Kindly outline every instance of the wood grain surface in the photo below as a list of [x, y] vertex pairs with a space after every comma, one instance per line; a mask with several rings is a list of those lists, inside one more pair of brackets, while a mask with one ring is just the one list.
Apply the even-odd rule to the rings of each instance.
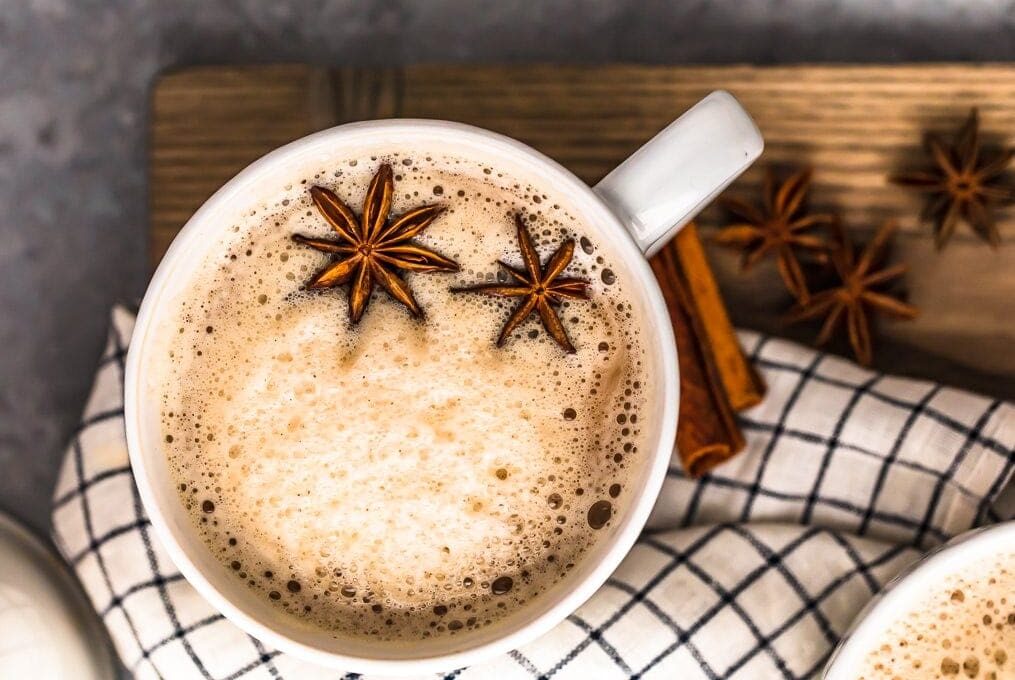
[[[1015, 146], [1015, 65], [942, 65], [722, 67], [508, 65], [504, 66], [415, 66], [403, 69], [327, 69], [304, 66], [202, 67], [165, 75], [154, 90], [151, 150], [151, 262], [156, 264], [179, 228], [212, 192], [252, 160], [287, 141], [338, 123], [381, 117], [425, 117], [463, 121], [516, 137], [561, 162], [586, 181], [593, 184], [672, 119], [714, 88], [732, 91], [757, 120], [768, 144], [762, 159], [729, 190], [732, 194], [756, 200], [764, 167], [816, 166], [812, 204], [816, 209], [839, 211], [854, 236], [862, 240], [885, 218], [897, 218], [901, 226], [893, 256], [911, 266], [904, 286], [923, 313], [915, 322], [881, 322], [877, 331], [875, 366], [888, 371], [935, 379], [999, 396], [1015, 398], [1015, 208], [1000, 213], [1002, 247], [995, 252], [962, 227], [945, 251], [935, 252], [929, 225], [919, 222], [920, 199], [886, 183], [887, 172], [922, 165], [921, 132], [928, 129], [950, 134], [964, 120], [970, 106], [979, 106], [984, 136], [996, 145]], [[814, 336], [814, 327], [784, 328], [779, 315], [792, 303], [768, 263], [746, 274], [739, 272], [735, 255], [709, 245], [708, 252], [735, 324], [805, 340]], [[705, 236], [728, 219], [719, 208], [709, 207], [699, 221]]]

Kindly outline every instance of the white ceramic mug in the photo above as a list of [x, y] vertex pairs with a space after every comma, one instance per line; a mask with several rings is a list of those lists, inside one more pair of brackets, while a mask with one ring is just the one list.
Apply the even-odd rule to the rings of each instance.
[[902, 618], [932, 589], [947, 577], [975, 564], [1012, 551], [1015, 547], [1015, 520], [966, 532], [927, 554], [886, 585], [859, 613], [848, 631], [843, 636], [825, 668], [823, 680], [855, 680], [860, 672], [867, 655], [882, 644], [887, 630], [891, 625]]
[[[404, 674], [440, 671], [470, 665], [530, 642], [564, 620], [599, 588], [627, 554], [644, 525], [659, 493], [672, 452], [678, 409], [678, 369], [674, 341], [666, 306], [646, 259], [753, 162], [762, 151], [763, 141], [753, 121], [729, 93], [715, 91], [671, 124], [592, 189], [554, 161], [515, 140], [470, 126], [440, 121], [396, 120], [349, 124], [320, 132], [286, 145], [250, 165], [213, 195], [191, 218], [174, 241], [154, 275], [140, 309], [127, 360], [125, 394], [126, 430], [131, 462], [140, 493], [156, 534], [184, 576], [210, 603], [251, 635], [281, 650], [325, 666], [364, 673]], [[568, 199], [591, 238], [610, 242], [629, 283], [633, 303], [641, 308], [646, 349], [660, 378], [643, 422], [652, 424], [642, 469], [634, 479], [631, 507], [563, 581], [515, 614], [472, 635], [423, 640], [411, 645], [340, 639], [282, 614], [227, 570], [203, 543], [180, 499], [160, 446], [159, 385], [150, 383], [153, 335], [160, 327], [161, 302], [183, 293], [217, 235], [231, 226], [242, 212], [279, 186], [280, 179], [297, 176], [301, 167], [324, 164], [331, 158], [350, 157], [401, 144], [422, 144], [484, 158]]]

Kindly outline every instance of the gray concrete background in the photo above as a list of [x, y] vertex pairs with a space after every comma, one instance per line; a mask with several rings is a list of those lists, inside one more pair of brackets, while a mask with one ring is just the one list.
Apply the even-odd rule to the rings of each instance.
[[541, 2], [534, 0], [363, 0], [359, 1], [235, 0], [0, 0], [0, 506], [42, 531], [48, 530], [48, 501], [61, 452], [83, 404], [105, 335], [108, 309], [114, 302], [139, 298], [145, 284], [146, 129], [149, 88], [159, 70], [199, 63], [306, 61], [321, 64], [388, 64], [429, 61], [731, 62], [1009, 60], [1015, 57], [1015, 2], [965, 0], [865, 2], [861, 0], [707, 1], [620, 0]]

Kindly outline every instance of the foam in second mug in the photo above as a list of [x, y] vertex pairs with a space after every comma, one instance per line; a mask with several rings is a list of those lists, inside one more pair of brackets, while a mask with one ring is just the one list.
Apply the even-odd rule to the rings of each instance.
[[[567, 577], [587, 552], [624, 517], [643, 460], [645, 404], [653, 385], [627, 271], [608, 243], [599, 242], [564, 197], [484, 160], [448, 154], [441, 149], [377, 150], [370, 154], [336, 160], [280, 183], [274, 196], [251, 197], [251, 208], [207, 250], [206, 260], [185, 294], [165, 304], [158, 351], [165, 452], [193, 520], [226, 569], [284, 612], [335, 634], [402, 640], [467, 634], [509, 616]], [[328, 256], [292, 239], [294, 233], [328, 240], [336, 235], [310, 200], [310, 186], [326, 187], [360, 216], [370, 181], [385, 163], [393, 167], [392, 219], [424, 204], [440, 203], [446, 210], [413, 241], [460, 264], [459, 272], [402, 272], [426, 318], [418, 319], [377, 287], [357, 325], [349, 321], [348, 287], [307, 291], [304, 284], [330, 261]], [[522, 215], [543, 263], [567, 238], [576, 240], [575, 256], [561, 275], [588, 280], [588, 299], [566, 300], [552, 309], [577, 350], [569, 355], [548, 335], [535, 312], [498, 347], [494, 340], [520, 300], [451, 290], [484, 283], [516, 284], [505, 264], [523, 272], [514, 216]]]
[[876, 639], [874, 648], [868, 650], [856, 677], [862, 680], [930, 680], [949, 677], [1000, 680], [1015, 678], [1015, 552], [1003, 549], [998, 554], [962, 565], [961, 569], [921, 589], [915, 601], [900, 610], [897, 616]]

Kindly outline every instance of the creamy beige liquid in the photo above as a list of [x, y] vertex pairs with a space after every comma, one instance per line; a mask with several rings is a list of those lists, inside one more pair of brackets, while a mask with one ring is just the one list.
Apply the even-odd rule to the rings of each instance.
[[[628, 300], [625, 275], [605, 243], [593, 242], [563, 200], [489, 166], [425, 151], [348, 159], [284, 186], [211, 248], [203, 273], [169, 311], [158, 351], [165, 448], [186, 508], [225, 567], [284, 612], [337, 634], [408, 640], [473, 631], [510, 614], [569, 575], [582, 557], [626, 513], [634, 472], [642, 463], [646, 426], [642, 416], [650, 378], [636, 310]], [[393, 216], [424, 203], [440, 202], [448, 209], [417, 241], [460, 263], [461, 272], [405, 275], [427, 317], [420, 322], [378, 288], [358, 326], [348, 323], [347, 288], [305, 292], [300, 287], [329, 257], [290, 240], [293, 232], [329, 238], [333, 233], [309, 200], [308, 187], [317, 184], [330, 188], [359, 215], [367, 185], [382, 160], [396, 167]], [[558, 313], [578, 352], [565, 355], [532, 316], [500, 349], [493, 342], [517, 300], [451, 293], [450, 287], [504, 278], [495, 261], [521, 265], [512, 217], [518, 210], [529, 216], [543, 263], [566, 237], [580, 241], [565, 275], [585, 277], [591, 284], [591, 299], [564, 303]]]
[[966, 568], [928, 589], [925, 595], [901, 618], [890, 627], [878, 647], [869, 653], [858, 677], [864, 680], [898, 679], [915, 680], [939, 678], [977, 678], [995, 680], [1015, 678], [1015, 551]]

